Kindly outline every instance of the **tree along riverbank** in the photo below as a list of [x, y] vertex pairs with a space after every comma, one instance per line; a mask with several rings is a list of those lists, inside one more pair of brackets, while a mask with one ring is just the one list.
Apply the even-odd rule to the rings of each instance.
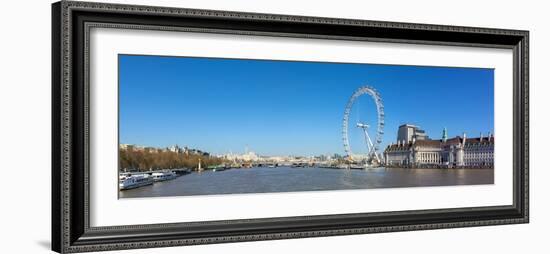
[[135, 170], [144, 171], [166, 169], [188, 168], [193, 170], [197, 169], [200, 161], [201, 167], [205, 168], [212, 165], [219, 165], [228, 162], [222, 159], [200, 154], [180, 153], [168, 151], [157, 151], [153, 152], [143, 151], [135, 151], [119, 149], [119, 170]]

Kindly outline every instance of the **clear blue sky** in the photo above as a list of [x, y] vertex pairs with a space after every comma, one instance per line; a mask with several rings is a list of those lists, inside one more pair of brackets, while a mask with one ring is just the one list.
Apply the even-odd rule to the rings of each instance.
[[[344, 154], [341, 135], [343, 111], [350, 96], [359, 86], [368, 85], [375, 87], [380, 93], [385, 107], [386, 117], [385, 134], [381, 149], [395, 141], [399, 124], [408, 123], [419, 125], [431, 138], [441, 138], [442, 128], [447, 127], [450, 137], [464, 133], [471, 137], [494, 130], [494, 70], [488, 69], [432, 67], [388, 65], [303, 62], [147, 56], [119, 55], [119, 142], [148, 146], [163, 147], [177, 144], [218, 154], [231, 152], [242, 153], [246, 147], [262, 155], [293, 155]], [[351, 114], [350, 125], [359, 121], [374, 125], [376, 111], [371, 98], [363, 96], [358, 100]], [[367, 151], [360, 130], [350, 126], [351, 145], [356, 154]]]

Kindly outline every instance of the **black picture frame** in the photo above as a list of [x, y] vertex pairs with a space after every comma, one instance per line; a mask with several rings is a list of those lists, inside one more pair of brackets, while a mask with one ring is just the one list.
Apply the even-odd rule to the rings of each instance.
[[[529, 66], [528, 31], [404, 23], [312, 17], [143, 6], [63, 1], [52, 4], [52, 250], [62, 253], [141, 248], [309, 237], [462, 227], [523, 223], [529, 222], [529, 103], [528, 78]], [[387, 42], [432, 45], [442, 45], [513, 49], [513, 137], [501, 137], [513, 139], [513, 206], [466, 207], [462, 208], [309, 216], [257, 219], [102, 227], [90, 227], [89, 222], [89, 133], [88, 102], [87, 32], [94, 26], [134, 29], [185, 31], [191, 30], [215, 33], [228, 33], [306, 38]]]

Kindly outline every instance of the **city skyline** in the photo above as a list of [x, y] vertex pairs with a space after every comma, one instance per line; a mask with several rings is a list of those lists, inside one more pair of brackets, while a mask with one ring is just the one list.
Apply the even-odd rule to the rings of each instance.
[[[363, 64], [276, 61], [119, 55], [119, 139], [121, 144], [125, 143], [156, 147], [166, 147], [176, 144], [185, 145], [215, 154], [240, 153], [247, 147], [261, 155], [297, 155], [308, 156], [326, 154], [344, 154], [341, 132], [344, 107], [354, 90], [363, 85], [373, 86], [380, 92], [385, 108], [385, 135], [380, 151], [396, 140], [398, 126], [407, 123], [418, 125], [433, 139], [441, 138], [442, 131], [446, 126], [450, 137], [457, 136], [465, 132], [471, 137], [490, 132], [494, 133], [493, 88], [493, 69], [458, 68]], [[352, 122], [374, 123], [376, 111], [370, 98], [361, 98], [352, 112]], [[365, 150], [360, 132], [353, 130], [351, 134], [355, 152]]]

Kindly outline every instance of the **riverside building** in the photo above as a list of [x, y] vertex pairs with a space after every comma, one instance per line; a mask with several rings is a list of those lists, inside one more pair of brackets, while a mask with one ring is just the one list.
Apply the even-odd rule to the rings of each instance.
[[403, 125], [399, 127], [397, 143], [389, 145], [384, 152], [384, 160], [387, 166], [406, 167], [422, 167], [445, 168], [463, 168], [467, 167], [474, 168], [492, 168], [494, 164], [494, 137], [490, 132], [485, 138], [481, 133], [479, 137], [467, 138], [465, 132], [463, 135], [448, 139], [446, 129], [443, 130], [443, 134], [441, 139], [430, 139], [425, 136], [418, 139], [414, 132], [418, 127], [410, 125]]

